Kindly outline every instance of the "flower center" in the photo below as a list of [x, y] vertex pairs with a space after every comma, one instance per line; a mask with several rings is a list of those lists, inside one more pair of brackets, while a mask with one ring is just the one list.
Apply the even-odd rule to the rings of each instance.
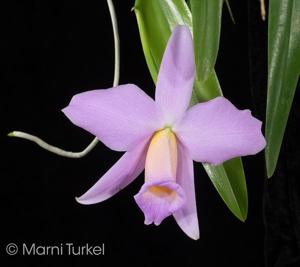
[[173, 190], [167, 187], [163, 186], [150, 186], [148, 189], [149, 192], [158, 197], [176, 197], [176, 192]]

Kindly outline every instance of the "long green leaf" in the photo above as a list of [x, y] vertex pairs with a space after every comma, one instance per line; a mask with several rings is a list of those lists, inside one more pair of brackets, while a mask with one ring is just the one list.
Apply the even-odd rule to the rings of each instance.
[[272, 176], [275, 170], [288, 118], [300, 73], [300, 0], [270, 0], [269, 5], [268, 51], [268, 94], [267, 99], [266, 128], [265, 130], [267, 142], [265, 153], [267, 172], [268, 177]]
[[212, 72], [214, 68], [218, 52], [220, 36], [221, 23], [223, 0], [190, 0], [191, 9], [193, 18], [192, 22], [193, 24], [193, 32], [194, 46], [198, 48], [195, 51], [195, 58], [197, 74], [197, 77], [200, 83], [204, 83]]
[[226, 162], [222, 165], [216, 166], [212, 166], [208, 164], [203, 164], [203, 165], [213, 184], [225, 203], [226, 203], [231, 212], [237, 216], [240, 220], [245, 221], [247, 217], [248, 207], [248, 202], [247, 189], [244, 178], [245, 176], [243, 169], [235, 167], [242, 165], [241, 159], [233, 159]]
[[[136, 0], [134, 9], [137, 19], [143, 48], [146, 60], [153, 79], [156, 82], [158, 72], [162, 57], [169, 37], [174, 27], [179, 24], [186, 24], [193, 33], [192, 20], [192, 14], [184, 0], [157, 0], [153, 1], [145, 0]], [[248, 205], [246, 183], [242, 163], [240, 159], [234, 159], [223, 164], [224, 165], [214, 166], [204, 164], [205, 169], [211, 180], [224, 201], [229, 208], [240, 220], [244, 221], [247, 216]], [[217, 77], [213, 68], [218, 48], [214, 48], [215, 56], [212, 52], [209, 61], [214, 60], [204, 66], [211, 68], [211, 71], [205, 70], [207, 76], [206, 80], [201, 82], [197, 78], [194, 87], [192, 103], [196, 103], [208, 100], [222, 94], [220, 86]], [[195, 43], [195, 54], [198, 54], [199, 45]], [[220, 41], [211, 39], [216, 43]], [[215, 38], [219, 38], [216, 34]]]

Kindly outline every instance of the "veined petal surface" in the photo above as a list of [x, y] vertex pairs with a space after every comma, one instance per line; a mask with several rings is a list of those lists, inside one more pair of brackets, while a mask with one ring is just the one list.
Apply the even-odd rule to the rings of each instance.
[[166, 48], [160, 67], [156, 88], [155, 100], [159, 110], [160, 110], [164, 119], [167, 124], [173, 124], [188, 108], [191, 98], [195, 73], [195, 67], [192, 36], [188, 27], [186, 26], [177, 26], [173, 31]]
[[236, 157], [256, 154], [265, 147], [266, 143], [261, 131], [261, 122], [252, 116], [250, 110], [239, 110], [229, 101], [223, 97], [218, 97], [207, 102], [195, 105], [187, 111], [183, 119], [175, 125], [173, 129], [180, 140], [189, 151], [193, 160], [200, 162], [217, 165], [225, 161]]
[[151, 134], [160, 127], [155, 105], [153, 100], [139, 88], [132, 84], [127, 84], [112, 88], [88, 91], [75, 95], [72, 99], [69, 105], [63, 111], [68, 118], [76, 125], [90, 132], [97, 137], [107, 146], [113, 150], [120, 151], [127, 151], [133, 148], [146, 137]]
[[79, 203], [84, 204], [93, 204], [101, 202], [111, 197], [121, 190], [133, 181], [143, 171], [145, 164], [146, 152], [148, 144], [148, 140], [146, 140], [138, 145], [134, 150], [127, 152], [98, 180], [95, 185], [90, 188], [87, 192], [80, 197], [76, 199]]

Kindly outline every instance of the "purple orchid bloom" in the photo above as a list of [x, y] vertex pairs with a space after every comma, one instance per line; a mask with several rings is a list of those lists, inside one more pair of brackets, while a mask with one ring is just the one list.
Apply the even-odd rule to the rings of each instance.
[[197, 104], [189, 108], [195, 74], [195, 68], [192, 38], [189, 29], [185, 26], [176, 26], [169, 40], [164, 54], [159, 73], [156, 87], [155, 102], [139, 88], [131, 83], [113, 88], [85, 92], [74, 96], [69, 105], [63, 111], [72, 122], [95, 135], [107, 146], [114, 151], [127, 151], [112, 168], [106, 172], [98, 182], [77, 200], [80, 204], [94, 204], [110, 198], [133, 181], [145, 168], [145, 182], [139, 192], [134, 198], [137, 204], [145, 215], [145, 224], [152, 224], [159, 225], [166, 217], [173, 215], [177, 223], [186, 234], [193, 239], [199, 239], [199, 231], [194, 184], [193, 161], [209, 163], [216, 165], [235, 157], [256, 154], [265, 147], [265, 140], [261, 132], [261, 122], [252, 116], [249, 110], [239, 110], [223, 97], [219, 97], [204, 103]]

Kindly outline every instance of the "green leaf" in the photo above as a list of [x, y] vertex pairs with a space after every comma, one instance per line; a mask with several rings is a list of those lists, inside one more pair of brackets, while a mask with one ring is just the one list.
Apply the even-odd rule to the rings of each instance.
[[[155, 83], [162, 57], [168, 40], [174, 27], [179, 24], [184, 24], [188, 26], [193, 33], [192, 20], [192, 14], [184, 0], [157, 0], [153, 1], [145, 0], [136, 0], [134, 9], [137, 19], [143, 48], [147, 64], [153, 79]], [[205, 170], [219, 193], [226, 204], [236, 217], [243, 221], [246, 219], [248, 207], [246, 183], [242, 163], [240, 159], [236, 159], [223, 163], [223, 165], [215, 166], [204, 164]], [[221, 95], [222, 93], [216, 74], [213, 68], [215, 63], [216, 56], [218, 49], [215, 45], [220, 41], [210, 37], [214, 47], [209, 53], [208, 58], [210, 62], [204, 64], [205, 68], [209, 68], [210, 71], [205, 69], [204, 73], [207, 77], [205, 82], [197, 77], [195, 81], [192, 100], [192, 104], [202, 102]], [[200, 44], [195, 43], [195, 54], [199, 55]], [[209, 46], [209, 43], [205, 43], [204, 47]], [[221, 11], [216, 11], [218, 15]], [[195, 21], [200, 21], [197, 17]], [[208, 5], [210, 8], [215, 6]], [[218, 34], [214, 37], [219, 38]], [[211, 10], [208, 14], [212, 14]]]
[[194, 46], [198, 49], [195, 49], [195, 58], [197, 78], [200, 83], [203, 83], [207, 80], [214, 68], [218, 52], [219, 46], [221, 24], [222, 12], [223, 0], [190, 0], [191, 9], [193, 18], [192, 22], [193, 24], [193, 32]]
[[214, 69], [210, 74], [207, 80], [203, 83], [200, 82], [198, 76], [196, 75], [193, 92], [192, 104], [203, 102], [207, 101], [223, 94], [215, 71]]
[[222, 198], [229, 208], [240, 220], [245, 221], [247, 216], [248, 204], [247, 189], [245, 179], [241, 179], [240, 177], [244, 177], [244, 172], [242, 168], [235, 168], [241, 164], [241, 159], [233, 159], [228, 161], [222, 165], [216, 166], [212, 166], [208, 164], [203, 164], [203, 165], [213, 184]]
[[267, 100], [266, 123], [265, 131], [267, 142], [265, 153], [267, 172], [268, 177], [272, 176], [275, 170], [288, 118], [300, 73], [300, 0], [271, 0], [269, 3], [269, 17], [268, 40], [268, 91]]

